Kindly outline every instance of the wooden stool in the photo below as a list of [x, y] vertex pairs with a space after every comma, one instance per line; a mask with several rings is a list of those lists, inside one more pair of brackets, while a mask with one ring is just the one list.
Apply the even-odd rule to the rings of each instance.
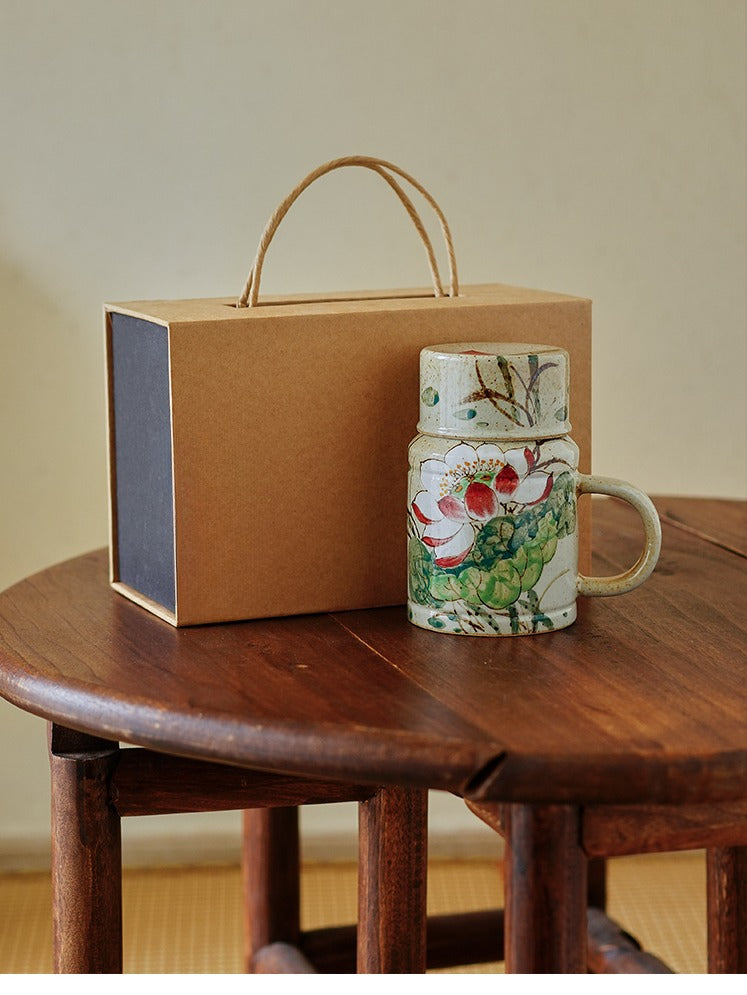
[[708, 973], [744, 973], [747, 969], [747, 801], [711, 806], [587, 806], [497, 805], [467, 802], [471, 810], [506, 839], [505, 961], [507, 973], [556, 971], [606, 973], [672, 973], [662, 961], [641, 949], [637, 941], [604, 914], [606, 904], [605, 857], [706, 848], [707, 857]]
[[[253, 772], [227, 766], [173, 757], [142, 749], [119, 750], [118, 744], [51, 725], [54, 959], [57, 973], [117, 973], [122, 971], [121, 817], [226, 810], [245, 807], [244, 858], [247, 970], [257, 973], [305, 973], [317, 970], [302, 950], [311, 950], [324, 969], [326, 959], [349, 968], [355, 962], [357, 932], [357, 968], [361, 973], [419, 973], [425, 970], [425, 900], [427, 865], [427, 792], [421, 789], [365, 787]], [[360, 804], [359, 928], [301, 933], [299, 915], [299, 862], [298, 805], [357, 800]]]

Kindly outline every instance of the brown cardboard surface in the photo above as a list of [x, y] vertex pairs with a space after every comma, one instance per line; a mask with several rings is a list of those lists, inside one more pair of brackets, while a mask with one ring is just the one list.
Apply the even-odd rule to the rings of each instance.
[[254, 320], [260, 314], [265, 317], [276, 317], [293, 315], [348, 313], [355, 311], [392, 311], [429, 310], [433, 308], [461, 309], [487, 303], [507, 305], [533, 303], [547, 304], [584, 300], [571, 295], [500, 284], [476, 284], [462, 287], [458, 297], [435, 298], [432, 291], [425, 288], [412, 288], [287, 295], [263, 297], [256, 308], [237, 308], [235, 298], [209, 298], [159, 301], [140, 301], [107, 304], [107, 309], [144, 318], [165, 325], [177, 322], [235, 320], [239, 321]]
[[[458, 298], [434, 298], [424, 289], [269, 299], [256, 308], [236, 309], [230, 299], [146, 302], [107, 305], [107, 310], [148, 319], [169, 328], [177, 606], [175, 618], [118, 582], [115, 528], [112, 524], [112, 582], [127, 596], [178, 625], [405, 603], [406, 595], [405, 514], [408, 443], [417, 432], [419, 351], [423, 346], [446, 341], [522, 341], [561, 346], [571, 354], [571, 433], [581, 449], [581, 471], [590, 472], [591, 420], [590, 301], [581, 298], [499, 285], [464, 287]], [[581, 505], [581, 570], [589, 570], [588, 509]], [[112, 522], [116, 522], [116, 501], [112, 495]]]

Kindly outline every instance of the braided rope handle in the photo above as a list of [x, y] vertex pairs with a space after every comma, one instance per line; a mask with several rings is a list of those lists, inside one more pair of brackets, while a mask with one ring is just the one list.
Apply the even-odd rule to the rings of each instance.
[[446, 296], [441, 281], [432, 244], [414, 204], [391, 173], [405, 180], [421, 195], [432, 208], [438, 219], [446, 247], [449, 269], [449, 297], [458, 296], [458, 280], [456, 262], [450, 230], [443, 212], [433, 197], [417, 180], [394, 164], [381, 159], [367, 156], [349, 156], [329, 161], [311, 172], [298, 184], [277, 208], [268, 221], [261, 236], [255, 258], [241, 295], [236, 303], [239, 308], [255, 306], [258, 302], [261, 274], [267, 249], [277, 229], [290, 208], [300, 194], [318, 178], [336, 169], [349, 166], [358, 166], [372, 170], [384, 179], [401, 201], [417, 230], [425, 247], [436, 297]]

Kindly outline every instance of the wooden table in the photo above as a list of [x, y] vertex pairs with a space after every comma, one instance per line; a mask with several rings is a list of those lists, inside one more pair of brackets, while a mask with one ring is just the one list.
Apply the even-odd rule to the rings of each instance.
[[[578, 622], [569, 629], [528, 638], [468, 639], [423, 631], [408, 624], [402, 607], [175, 630], [108, 589], [105, 551], [94, 552], [41, 572], [0, 595], [0, 691], [10, 702], [52, 722], [55, 904], [58, 970], [116, 970], [116, 954], [92, 954], [115, 943], [119, 817], [143, 812], [281, 805], [355, 797], [362, 801], [362, 851], [376, 886], [361, 896], [359, 968], [391, 971], [425, 961], [425, 939], [401, 923], [423, 911], [424, 886], [413, 886], [423, 868], [425, 799], [428, 788], [454, 792], [506, 836], [505, 950], [508, 971], [583, 971], [587, 965], [587, 860], [627, 852], [709, 845], [710, 965], [713, 970], [745, 969], [747, 960], [747, 671], [745, 667], [747, 521], [744, 502], [659, 498], [664, 537], [660, 562], [650, 582], [625, 597], [581, 600]], [[616, 573], [634, 561], [642, 542], [637, 517], [625, 505], [595, 499], [594, 540], [596, 573]], [[207, 770], [193, 801], [183, 801], [192, 770]], [[255, 950], [274, 935], [265, 917], [253, 939]], [[396, 837], [410, 821], [410, 850]], [[399, 870], [381, 857], [401, 850]], [[255, 822], [255, 844], [271, 823]], [[118, 741], [147, 749], [118, 750]]]

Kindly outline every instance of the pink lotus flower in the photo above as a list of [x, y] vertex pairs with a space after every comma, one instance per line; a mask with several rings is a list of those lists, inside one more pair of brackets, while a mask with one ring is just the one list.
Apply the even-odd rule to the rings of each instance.
[[553, 476], [536, 467], [536, 454], [528, 448], [518, 448], [504, 452], [496, 444], [488, 443], [476, 447], [462, 442], [447, 452], [443, 459], [428, 459], [421, 464], [421, 489], [412, 500], [412, 510], [418, 522], [424, 526], [421, 537], [423, 542], [433, 549], [436, 566], [444, 568], [456, 567], [466, 559], [474, 544], [477, 532], [482, 525], [501, 514], [507, 514], [507, 505], [534, 505], [546, 499], [552, 488]]

